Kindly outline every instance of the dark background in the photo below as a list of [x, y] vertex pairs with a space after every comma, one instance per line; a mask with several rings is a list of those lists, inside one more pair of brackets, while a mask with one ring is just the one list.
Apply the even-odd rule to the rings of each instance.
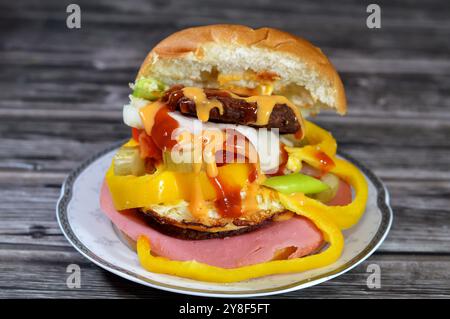
[[[319, 286], [279, 296], [292, 298], [353, 297], [450, 297], [450, 159], [450, 1], [377, 1], [382, 10], [382, 29], [366, 28], [366, 1], [245, 1], [241, 0], [183, 1], [162, 0], [154, 1], [76, 1], [81, 7], [82, 29], [67, 29], [66, 22], [68, 1], [0, 1], [0, 297], [157, 297], [174, 295], [126, 281], [99, 268], [85, 259], [72, 248], [62, 235], [56, 223], [55, 206], [63, 180], [70, 170], [97, 151], [129, 135], [129, 130], [121, 121], [121, 110], [129, 92], [127, 83], [133, 80], [142, 60], [155, 43], [174, 31], [190, 26], [218, 23], [233, 23], [280, 28], [310, 40], [328, 55], [342, 76], [348, 97], [349, 113], [346, 117], [322, 113], [316, 121], [334, 133], [341, 149], [364, 163], [383, 179], [390, 192], [395, 215], [393, 227], [386, 241], [371, 258], [350, 272]], [[72, 263], [80, 264], [82, 271], [82, 288], [70, 290], [66, 287], [66, 266]], [[381, 266], [381, 289], [370, 290], [366, 287], [367, 267], [372, 262]]]

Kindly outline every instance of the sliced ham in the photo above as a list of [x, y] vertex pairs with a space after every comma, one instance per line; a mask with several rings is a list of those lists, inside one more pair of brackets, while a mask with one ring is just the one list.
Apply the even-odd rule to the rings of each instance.
[[296, 248], [287, 258], [295, 258], [307, 255], [319, 249], [323, 242], [323, 236], [320, 230], [308, 219], [298, 216], [284, 221], [274, 222], [270, 225], [261, 229], [241, 235], [220, 239], [196, 240], [184, 240], [171, 237], [154, 230], [143, 221], [138, 214], [131, 212], [123, 213], [117, 211], [114, 207], [110, 192], [105, 182], [102, 187], [100, 201], [102, 210], [118, 228], [134, 240], [140, 235], [144, 235], [150, 240], [153, 253], [174, 260], [184, 261], [192, 260], [224, 268], [234, 268], [269, 261], [282, 249], [292, 247]]
[[345, 182], [341, 179], [339, 179], [339, 183], [337, 191], [335, 196], [329, 202], [325, 203], [330, 206], [344, 206], [350, 204], [352, 201], [352, 190], [349, 184]]

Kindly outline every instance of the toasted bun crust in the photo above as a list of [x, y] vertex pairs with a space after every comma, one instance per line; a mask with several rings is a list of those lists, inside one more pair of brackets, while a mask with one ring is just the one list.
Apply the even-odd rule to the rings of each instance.
[[273, 94], [285, 95], [304, 112], [309, 111], [316, 114], [321, 108], [331, 108], [343, 115], [346, 111], [346, 99], [343, 85], [340, 78], [332, 64], [320, 50], [307, 41], [285, 32], [270, 28], [253, 29], [245, 26], [237, 25], [211, 25], [185, 29], [175, 33], [163, 40], [148, 54], [139, 71], [138, 78], [144, 76], [153, 76], [169, 84], [199, 85], [217, 87], [222, 87], [224, 83], [218, 75], [228, 76], [227, 85], [253, 88], [260, 84], [267, 83], [267, 75], [277, 78], [272, 83], [274, 89]]

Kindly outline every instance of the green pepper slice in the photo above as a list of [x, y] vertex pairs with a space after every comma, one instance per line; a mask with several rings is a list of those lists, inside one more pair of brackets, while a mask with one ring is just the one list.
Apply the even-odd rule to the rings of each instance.
[[327, 184], [313, 177], [300, 173], [292, 174], [281, 176], [270, 177], [264, 181], [263, 185], [276, 190], [282, 193], [288, 194], [297, 193], [312, 194], [319, 193], [328, 189], [329, 187]]

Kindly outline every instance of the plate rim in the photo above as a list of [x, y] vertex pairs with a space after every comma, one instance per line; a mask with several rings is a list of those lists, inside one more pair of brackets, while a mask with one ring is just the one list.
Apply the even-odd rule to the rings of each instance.
[[98, 256], [84, 245], [82, 241], [77, 237], [68, 220], [67, 212], [67, 208], [72, 198], [73, 188], [74, 183], [81, 173], [95, 161], [123, 144], [125, 140], [115, 143], [100, 151], [84, 161], [71, 171], [62, 184], [60, 195], [57, 202], [56, 209], [56, 213], [57, 221], [62, 232], [71, 245], [81, 254], [96, 265], [121, 277], [132, 281], [141, 284], [166, 291], [190, 295], [212, 297], [252, 297], [265, 296], [285, 293], [313, 286], [334, 278], [349, 271], [371, 256], [378, 247], [382, 244], [390, 230], [393, 220], [393, 211], [390, 205], [390, 196], [387, 189], [379, 177], [376, 176], [373, 172], [351, 156], [342, 151], [337, 154], [352, 163], [358, 167], [374, 185], [377, 191], [377, 206], [381, 212], [381, 221], [376, 233], [368, 245], [357, 255], [343, 265], [336, 269], [320, 275], [275, 288], [269, 288], [265, 289], [232, 291], [209, 290], [198, 288], [188, 288], [176, 285], [163, 283], [143, 276], [113, 264], [105, 260]]

